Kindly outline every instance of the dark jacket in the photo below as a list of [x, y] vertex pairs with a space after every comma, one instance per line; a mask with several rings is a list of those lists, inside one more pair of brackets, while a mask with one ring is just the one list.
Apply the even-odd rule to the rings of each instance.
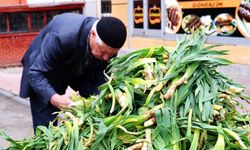
[[30, 96], [30, 94], [34, 92], [44, 100], [44, 103], [48, 103], [52, 96], [56, 93], [63, 94], [69, 84], [74, 90], [80, 90], [80, 94], [84, 96], [88, 96], [91, 94], [96, 93], [98, 86], [104, 82], [103, 70], [107, 67], [107, 62], [95, 59], [90, 52], [88, 44], [88, 36], [92, 26], [96, 19], [92, 17], [88, 17], [78, 14], [67, 13], [54, 17], [51, 21], [34, 40], [30, 46], [22, 59], [23, 69], [20, 91], [20, 96], [25, 98]]

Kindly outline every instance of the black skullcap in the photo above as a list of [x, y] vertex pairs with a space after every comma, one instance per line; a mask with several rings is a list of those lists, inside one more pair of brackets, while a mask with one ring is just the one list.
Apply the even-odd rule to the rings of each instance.
[[102, 17], [98, 22], [96, 26], [97, 33], [102, 41], [109, 46], [113, 48], [121, 48], [125, 42], [127, 34], [125, 25], [124, 25], [122, 21], [117, 18], [113, 17]]

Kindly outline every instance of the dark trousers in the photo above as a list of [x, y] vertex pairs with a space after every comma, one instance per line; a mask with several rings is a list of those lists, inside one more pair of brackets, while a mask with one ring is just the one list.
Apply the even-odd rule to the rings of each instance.
[[[34, 135], [36, 132], [35, 133], [37, 126], [41, 125], [44, 126], [48, 127], [50, 121], [54, 121], [57, 115], [53, 114], [55, 112], [61, 111], [60, 110], [52, 105], [51, 105], [50, 101], [48, 104], [45, 104], [41, 98], [35, 94], [32, 94], [30, 97], [30, 103], [31, 111], [33, 122]], [[54, 125], [57, 125], [57, 121], [56, 122], [55, 120]]]

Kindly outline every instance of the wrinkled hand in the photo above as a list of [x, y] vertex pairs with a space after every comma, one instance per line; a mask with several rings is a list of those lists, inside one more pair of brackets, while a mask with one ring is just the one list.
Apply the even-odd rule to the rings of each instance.
[[71, 96], [67, 94], [62, 95], [56, 94], [52, 96], [50, 102], [52, 105], [60, 109], [66, 109], [68, 105], [69, 105], [74, 102], [71, 100]]

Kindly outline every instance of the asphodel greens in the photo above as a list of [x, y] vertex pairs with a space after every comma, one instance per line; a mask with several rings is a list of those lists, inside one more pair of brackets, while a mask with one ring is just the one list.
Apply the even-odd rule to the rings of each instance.
[[108, 81], [100, 87], [100, 95], [84, 98], [76, 95], [74, 98], [75, 105], [66, 110], [59, 112], [60, 116], [66, 116], [60, 120], [61, 124], [54, 127], [52, 122], [48, 128], [42, 126], [38, 127], [35, 137], [18, 141], [12, 139], [2, 132], [1, 135], [12, 144], [8, 149], [46, 149], [57, 150], [70, 149], [74, 150], [87, 149], [103, 149], [108, 150], [133, 149], [182, 150], [210, 149], [217, 150], [229, 150], [250, 149], [250, 114], [240, 114], [236, 108], [240, 103], [236, 100], [240, 98], [248, 102], [249, 98], [243, 94], [244, 87], [230, 79], [225, 75], [217, 71], [218, 66], [230, 65], [231, 62], [220, 57], [227, 54], [227, 50], [214, 50], [220, 45], [205, 46], [206, 38], [203, 34], [197, 32], [191, 35], [186, 36], [177, 42], [177, 46], [170, 52], [168, 48], [160, 47], [154, 47], [138, 50], [116, 58], [112, 59], [105, 73]]

